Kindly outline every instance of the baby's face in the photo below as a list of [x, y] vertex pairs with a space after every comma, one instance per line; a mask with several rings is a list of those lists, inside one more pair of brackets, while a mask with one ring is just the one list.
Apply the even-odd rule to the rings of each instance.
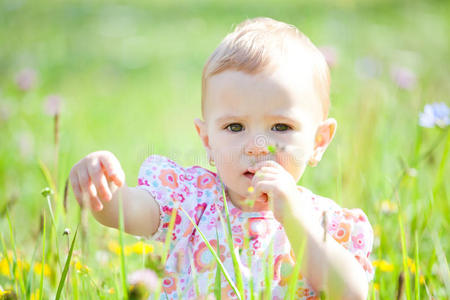
[[227, 187], [231, 197], [238, 201], [248, 197], [248, 189], [251, 183], [251, 176], [246, 173], [249, 167], [260, 161], [273, 160], [280, 164], [297, 182], [303, 173], [307, 164], [317, 147], [316, 134], [323, 120], [321, 100], [313, 82], [310, 72], [300, 72], [287, 66], [269, 74], [263, 73], [252, 75], [237, 71], [228, 70], [211, 77], [206, 88], [205, 109], [205, 121], [196, 120], [196, 126], [207, 150], [214, 161], [218, 172], [222, 180]]

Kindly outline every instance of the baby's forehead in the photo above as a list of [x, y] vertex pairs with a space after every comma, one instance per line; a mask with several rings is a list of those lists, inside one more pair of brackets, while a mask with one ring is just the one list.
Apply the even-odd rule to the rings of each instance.
[[[321, 95], [324, 93], [323, 88], [314, 77], [314, 72], [311, 70], [312, 66], [304, 66], [300, 69], [297, 64], [291, 64], [276, 68], [270, 69], [266, 69], [261, 72], [254, 74], [233, 70], [226, 70], [209, 78], [204, 97], [203, 109], [204, 117], [208, 116], [218, 109], [232, 109], [239, 110], [240, 106], [244, 106], [249, 102], [254, 103], [254, 108], [259, 110], [266, 106], [275, 111], [288, 112], [294, 116], [298, 116], [298, 114], [292, 114], [290, 111], [301, 108], [310, 111], [318, 109], [322, 112], [323, 106]], [[256, 99], [260, 99], [260, 101], [252, 101]]]

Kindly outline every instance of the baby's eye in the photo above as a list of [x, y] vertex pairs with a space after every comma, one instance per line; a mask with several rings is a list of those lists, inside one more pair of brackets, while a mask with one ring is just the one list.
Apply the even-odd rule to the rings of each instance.
[[242, 131], [243, 127], [241, 124], [237, 123], [232, 123], [225, 127], [225, 129], [228, 129], [233, 132], [237, 132]]
[[286, 131], [292, 129], [292, 127], [286, 124], [280, 123], [275, 124], [272, 128], [272, 130], [279, 131]]

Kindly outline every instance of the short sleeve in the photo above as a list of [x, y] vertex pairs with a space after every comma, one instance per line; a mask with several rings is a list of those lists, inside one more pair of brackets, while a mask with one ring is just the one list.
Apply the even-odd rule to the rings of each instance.
[[176, 209], [175, 219], [171, 239], [172, 239], [171, 246], [175, 245], [181, 238], [189, 235], [185, 228], [191, 228], [190, 221], [182, 211], [178, 209], [179, 205], [187, 211], [191, 211], [197, 204], [194, 195], [195, 185], [193, 184], [194, 176], [186, 171], [186, 169], [169, 159], [165, 157], [157, 155], [152, 155], [147, 158], [140, 167], [138, 178], [138, 188], [148, 191], [154, 198], [159, 205], [160, 213], [160, 222], [158, 230], [151, 238], [163, 242], [166, 238], [173, 210]]
[[372, 250], [373, 244], [373, 231], [368, 219], [364, 212], [360, 209], [348, 209], [343, 208], [327, 211], [327, 230], [330, 235], [345, 248], [352, 253], [364, 270], [368, 281], [372, 280], [374, 275], [374, 271], [369, 259], [369, 256]]

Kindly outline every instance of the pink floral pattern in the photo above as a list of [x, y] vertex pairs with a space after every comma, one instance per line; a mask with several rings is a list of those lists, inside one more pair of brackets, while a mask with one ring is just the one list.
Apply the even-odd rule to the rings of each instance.
[[[181, 296], [190, 299], [198, 299], [192, 279], [194, 267], [201, 296], [205, 296], [213, 292], [215, 275], [217, 265], [208, 248], [191, 222], [178, 207], [182, 207], [197, 225], [213, 247], [220, 250], [220, 259], [230, 275], [234, 278], [234, 270], [229, 247], [226, 238], [226, 232], [222, 226], [219, 214], [225, 219], [221, 183], [217, 174], [199, 166], [184, 168], [166, 157], [154, 155], [147, 158], [141, 166], [138, 178], [138, 187], [149, 192], [160, 205], [160, 226], [152, 238], [161, 242], [165, 241], [172, 213], [176, 209], [174, 227], [171, 237], [170, 247], [165, 268], [166, 276], [163, 281], [163, 292], [160, 299], [177, 299]], [[264, 274], [270, 242], [273, 240], [274, 277], [272, 294], [274, 299], [283, 299], [294, 262], [292, 250], [283, 228], [270, 211], [258, 212], [242, 212], [228, 200], [234, 248], [240, 259], [241, 268], [249, 272], [243, 272], [245, 292], [249, 292], [250, 273], [256, 290], [264, 288]], [[374, 272], [369, 257], [373, 242], [372, 228], [365, 214], [359, 209], [347, 209], [339, 207], [333, 200], [316, 195], [302, 187], [298, 187], [302, 194], [310, 199], [319, 219], [326, 212], [328, 233], [346, 249], [352, 253], [365, 271], [368, 279], [372, 280]], [[300, 273], [298, 280], [297, 299], [318, 299], [317, 295]], [[236, 297], [226, 281], [222, 283], [224, 296]], [[185, 255], [184, 263], [180, 265], [177, 255], [180, 251]], [[249, 236], [249, 249], [243, 249], [245, 236]], [[250, 256], [251, 269], [247, 264]]]

